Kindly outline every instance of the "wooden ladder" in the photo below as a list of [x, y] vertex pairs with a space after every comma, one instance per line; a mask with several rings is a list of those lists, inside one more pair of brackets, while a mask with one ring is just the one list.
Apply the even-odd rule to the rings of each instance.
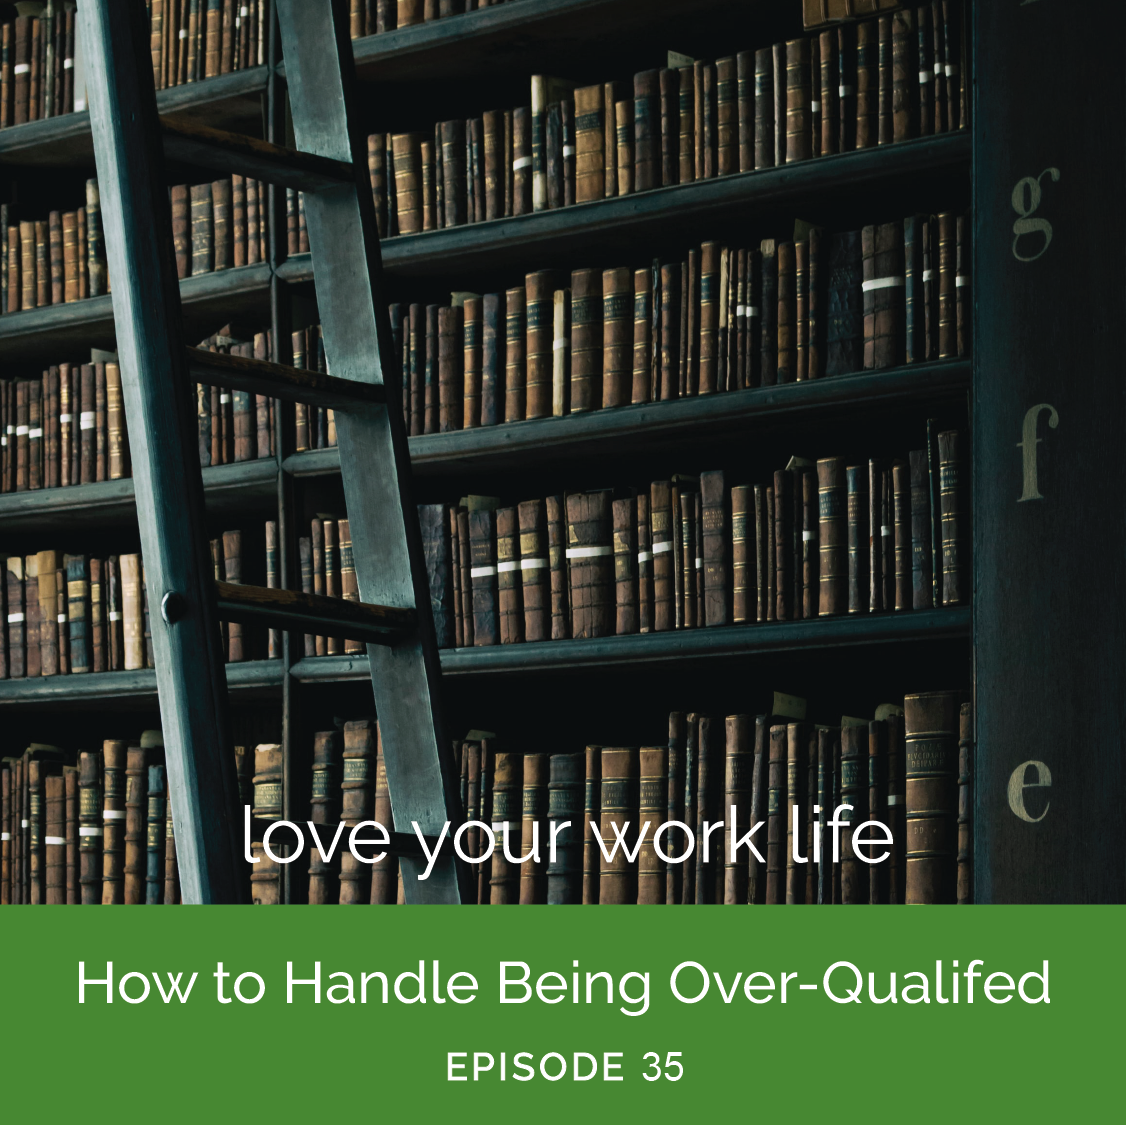
[[[221, 651], [219, 619], [267, 624], [299, 634], [318, 633], [365, 641], [367, 648], [396, 827], [389, 850], [401, 856], [406, 902], [457, 903], [473, 895], [448, 846], [425, 881], [412, 821], [433, 840], [447, 821], [458, 823], [457, 780], [441, 717], [438, 658], [421, 538], [410, 486], [410, 470], [363, 136], [355, 111], [355, 79], [346, 0], [276, 0], [297, 150], [157, 115], [146, 12], [142, 0], [85, 0], [78, 9], [87, 67], [88, 92], [132, 463], [183, 902], [243, 902], [243, 819], [228, 728], [225, 666]], [[195, 381], [334, 409], [360, 602], [213, 581], [197, 443], [193, 385]], [[164, 169], [165, 156], [303, 191], [325, 347], [333, 375], [186, 348]]]

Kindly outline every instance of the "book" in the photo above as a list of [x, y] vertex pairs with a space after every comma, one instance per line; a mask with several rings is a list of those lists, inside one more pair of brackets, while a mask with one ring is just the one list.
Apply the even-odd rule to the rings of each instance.
[[[362, 719], [345, 722], [343, 730], [343, 759], [341, 820], [349, 828], [372, 818], [377, 754], [377, 731], [374, 719]], [[342, 906], [370, 902], [370, 865], [357, 860], [350, 850], [342, 850], [340, 854], [340, 884], [339, 901]]]
[[583, 900], [583, 868], [585, 755], [581, 753], [559, 753], [550, 755], [549, 768], [547, 819], [550, 825], [562, 825], [570, 821], [569, 826], [560, 828], [555, 836], [554, 858], [549, 860], [546, 870], [546, 902], [550, 905], [580, 904]]
[[635, 854], [639, 828], [639, 754], [635, 748], [602, 748], [601, 753], [601, 774], [599, 832], [605, 848], [599, 856], [599, 903], [609, 905], [636, 903], [638, 894], [637, 873], [628, 856], [631, 851]]
[[102, 746], [104, 788], [102, 794], [103, 845], [102, 852], [101, 904], [108, 905], [124, 903], [125, 863], [127, 742], [107, 739]]
[[[312, 824], [327, 826], [321, 831], [324, 850], [330, 850], [333, 834], [339, 821], [341, 769], [340, 736], [336, 730], [315, 733], [313, 737], [313, 752], [310, 820]], [[310, 848], [309, 884], [308, 899], [310, 904], [327, 904], [339, 900], [336, 858], [326, 861], [322, 856], [322, 851], [313, 844]]]

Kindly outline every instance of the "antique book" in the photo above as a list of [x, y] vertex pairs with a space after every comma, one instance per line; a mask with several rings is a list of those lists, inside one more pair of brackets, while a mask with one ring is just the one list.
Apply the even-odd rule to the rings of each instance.
[[525, 283], [525, 354], [526, 374], [524, 392], [525, 410], [521, 417], [532, 418], [548, 417], [552, 413], [553, 325], [554, 296], [558, 276], [554, 271], [540, 271], [526, 275]]
[[786, 781], [784, 814], [786, 827], [786, 872], [785, 901], [787, 905], [801, 904], [806, 901], [806, 888], [810, 856], [806, 852], [804, 864], [798, 861], [804, 843], [808, 821], [805, 807], [808, 784], [808, 760], [810, 729], [805, 722], [794, 722], [786, 726]]
[[600, 900], [600, 852], [594, 833], [600, 822], [602, 763], [602, 746], [590, 745], [585, 748], [585, 772], [581, 837], [582, 841], [582, 902], [585, 906], [598, 904]]
[[79, 755], [79, 778], [78, 782], [79, 818], [78, 836], [80, 897], [82, 905], [95, 904], [102, 902], [103, 861], [102, 857], [103, 819], [101, 756], [99, 752], [82, 751]]
[[958, 605], [968, 600], [965, 584], [966, 561], [963, 556], [966, 549], [963, 512], [965, 484], [961, 477], [964, 470], [963, 433], [957, 430], [941, 432], [937, 437], [940, 482], [939, 487], [941, 521], [942, 605]]
[[571, 281], [571, 349], [570, 412], [575, 413], [595, 409], [602, 401], [601, 377], [603, 368], [603, 271], [592, 269], [573, 271]]
[[909, 452], [911, 572], [911, 609], [926, 609], [933, 607], [931, 533], [931, 517], [929, 483], [929, 467], [926, 449]]
[[464, 394], [463, 373], [464, 345], [464, 333], [462, 321], [462, 309], [458, 307], [442, 307], [437, 310], [437, 369], [438, 419], [437, 432], [447, 433], [462, 428], [462, 414]]
[[677, 183], [689, 183], [695, 181], [695, 91], [693, 67], [689, 65], [677, 68], [678, 106], [678, 135], [677, 154], [678, 168]]
[[[889, 727], [885, 720], [878, 718], [868, 724], [868, 800], [861, 808], [862, 816], [856, 819], [879, 821], [884, 824], [888, 824], [887, 785]], [[890, 900], [889, 865], [885, 862], [869, 865], [869, 904], [874, 905], [887, 904]], [[865, 850], [870, 858], [874, 858], [884, 851], [881, 845], [866, 845]]]
[[569, 569], [572, 636], [576, 638], [598, 637], [612, 635], [614, 631], [614, 559], [610, 493], [603, 491], [569, 494], [566, 498], [567, 526], [567, 546], [566, 555]]
[[848, 610], [850, 614], [868, 612], [870, 607], [870, 584], [869, 511], [868, 507], [867, 470], [865, 465], [851, 466], [845, 468], [847, 507], [848, 586]]
[[[350, 828], [372, 817], [377, 755], [377, 727], [374, 719], [361, 719], [345, 722], [343, 730], [343, 757], [341, 820]], [[341, 905], [361, 904], [370, 902], [371, 865], [357, 860], [350, 850], [342, 850], [340, 854], [340, 888], [339, 901]]]
[[716, 174], [727, 175], [739, 170], [739, 106], [736, 57], [729, 56], [717, 60], [715, 64], [715, 120]]
[[[633, 113], [634, 151], [633, 190], [640, 192], [661, 185], [660, 121], [660, 80], [658, 70], [646, 70], [633, 75]], [[619, 194], [625, 194], [619, 184]]]
[[[603, 748], [601, 752], [600, 816], [599, 829], [606, 851], [600, 854], [599, 903], [607, 905], [632, 904], [638, 901], [637, 843], [639, 832], [639, 752], [634, 748]], [[608, 862], [606, 854], [613, 856]]]
[[523, 285], [506, 290], [505, 296], [505, 343], [504, 422], [523, 421], [526, 416], [526, 369], [525, 365], [526, 337], [526, 293]]
[[[681, 712], [672, 712], [669, 716], [667, 754], [666, 758], [667, 772], [665, 795], [664, 820], [684, 822], [686, 748], [687, 735], [685, 714]], [[666, 865], [665, 900], [666, 905], [675, 905], [681, 902], [683, 891], [683, 863], [670, 863]], [[686, 853], [688, 842], [683, 836], [679, 839], [670, 832], [661, 843], [670, 857], [678, 858]]]
[[66, 905], [67, 899], [66, 783], [61, 773], [51, 774], [43, 777], [44, 834], [43, 839], [45, 856], [43, 901], [48, 905]]
[[855, 78], [856, 93], [855, 100], [855, 148], [862, 149], [876, 145], [878, 140], [879, 78], [879, 32], [877, 20], [867, 20], [856, 25]]
[[127, 744], [123, 741], [106, 740], [103, 744], [104, 784], [102, 813], [104, 833], [102, 855], [101, 904], [106, 905], [124, 904], [125, 860]]
[[779, 308], [780, 285], [779, 270], [779, 254], [774, 240], [764, 240], [761, 244], [760, 326], [761, 356], [760, 376], [762, 385], [775, 385], [778, 381], [779, 339], [778, 327], [780, 315]]
[[775, 620], [781, 621], [794, 619], [794, 525], [793, 516], [794, 506], [793, 475], [789, 470], [775, 470], [773, 484], [774, 504], [773, 541], [775, 564]]
[[633, 329], [632, 376], [630, 402], [634, 404], [650, 402], [653, 397], [653, 319], [654, 303], [653, 280], [654, 271], [650, 266], [633, 271]]
[[894, 222], [875, 226], [865, 226], [862, 231], [862, 275], [864, 342], [864, 367], [877, 369], [902, 364], [905, 360], [905, 300], [904, 233], [902, 223]]
[[819, 513], [818, 535], [819, 577], [819, 615], [828, 616], [846, 612], [849, 574], [846, 492], [846, 467], [844, 458], [827, 458], [817, 461]]
[[774, 135], [774, 55], [772, 49], [768, 47], [755, 51], [754, 108], [755, 119], [754, 140], [754, 168], [759, 169], [773, 166], [775, 150]]
[[785, 116], [786, 138], [785, 158], [787, 163], [808, 159], [811, 155], [812, 128], [810, 119], [811, 105], [811, 73], [810, 40], [806, 37], [789, 41], [785, 45], [786, 75], [786, 112]]
[[[751, 486], [742, 485], [731, 488], [731, 561], [732, 583], [732, 621], [736, 624], [742, 624], [755, 619], [754, 606], [755, 575], [753, 562], [754, 536], [753, 490]], [[747, 547], [749, 531], [751, 547]], [[705, 551], [707, 551], [707, 541], [705, 537]]]
[[816, 773], [816, 802], [820, 811], [815, 818], [820, 822], [820, 834], [821, 860], [817, 863], [815, 892], [811, 901], [819, 905], [833, 904], [833, 874], [835, 866], [833, 862], [831, 836], [826, 833], [825, 827], [833, 815], [833, 732], [829, 727], [817, 726], [816, 733], [817, 768]]
[[751, 743], [751, 717], [742, 714], [727, 716], [725, 722], [726, 744], [722, 819], [725, 825], [723, 866], [724, 870], [724, 905], [743, 904], [747, 902], [748, 868], [746, 856], [742, 853], [732, 857], [733, 841], [741, 839], [751, 826], [750, 822], [754, 758]]
[[[61, 903], [72, 905], [80, 904], [78, 849], [79, 835], [78, 790], [78, 767], [67, 765], [62, 767], [65, 834], [65, 892], [61, 899]], [[48, 852], [49, 867], [51, 856]], [[48, 847], [52, 846], [49, 839]]]
[[636, 529], [637, 565], [637, 610], [638, 632], [647, 633], [653, 631], [653, 562], [650, 515], [650, 496], [643, 492], [636, 497], [637, 513]]
[[522, 790], [522, 815], [521, 826], [522, 854], [527, 855], [535, 850], [540, 857], [538, 862], [534, 856], [520, 863], [519, 884], [519, 905], [546, 904], [548, 891], [548, 862], [549, 830], [547, 820], [549, 804], [549, 755], [545, 753], [524, 754]]
[[961, 703], [959, 715], [958, 818], [957, 877], [957, 893], [956, 900], [959, 905], [973, 903], [973, 799], [973, 716], [972, 703]]
[[603, 85], [598, 84], [574, 89], [575, 121], [575, 162], [576, 202], [580, 203], [603, 198], [605, 193], [604, 160]]
[[280, 744], [264, 743], [255, 746], [253, 756], [253, 799], [252, 816], [258, 820], [271, 821], [280, 819], [283, 814], [283, 756]]
[[885, 608], [899, 610], [905, 610], [913, 608], [912, 582], [911, 486], [908, 462], [897, 460], [892, 464], [891, 477], [891, 507], [894, 542], [894, 603]]
[[422, 204], [421, 135], [417, 133], [394, 134], [391, 139], [394, 180], [394, 196], [397, 233], [401, 235], [417, 233], [422, 229]]
[[667, 773], [668, 749], [663, 747], [642, 747], [639, 752], [639, 797], [637, 830], [641, 837], [638, 855], [637, 904], [642, 905], [666, 904], [666, 863], [658, 856], [655, 846], [655, 837], [658, 827], [665, 819], [668, 780]]
[[567, 520], [563, 496], [548, 496], [545, 502], [546, 512], [551, 625], [550, 640], [563, 639], [570, 636], [570, 606], [569, 573], [566, 555], [567, 541]]
[[178, 905], [181, 901], [181, 896], [174, 830], [174, 821], [171, 800], [167, 804], [165, 825], [164, 872], [163, 901], [164, 905]]
[[523, 754], [497, 751], [495, 758], [491, 825], [497, 837], [497, 845], [491, 858], [490, 901], [492, 905], [518, 904], [520, 897], [520, 864], [509, 862], [506, 852], [514, 856], [524, 855], [526, 849], [522, 849]]
[[958, 751], [961, 701], [958, 692], [947, 691], [907, 695], [904, 700], [906, 745], [906, 904], [954, 903], [957, 899], [958, 803]]
[[969, 355], [973, 321], [970, 279], [971, 249], [969, 245], [970, 220], [968, 215], [960, 214], [956, 219], [955, 301], [956, 309], [956, 353], [960, 358]]
[[884, 598], [883, 550], [882, 531], [882, 500], [883, 462], [877, 459], [870, 459], [868, 464], [867, 513], [866, 523], [868, 544], [868, 610], [875, 613], [892, 607], [885, 605]]
[[[431, 605], [438, 648], [453, 647], [453, 564], [448, 510], [444, 504], [418, 505], [419, 519], [430, 589]], [[355, 586], [354, 568], [350, 585]], [[349, 555], [351, 550], [349, 538]]]
[[615, 620], [615, 633], [620, 636], [639, 632], [638, 603], [638, 591], [637, 498], [630, 497], [612, 501], [613, 549], [616, 615]]
[[[394, 857], [386, 856], [372, 865], [370, 902], [374, 905], [387, 905], [395, 903], [399, 881], [399, 864]], [[376, 726], [377, 749], [374, 800], [374, 820], [390, 831], [394, 828], [394, 822], [380, 728]]]
[[794, 382], [798, 377], [798, 291], [796, 246], [791, 242], [782, 242], [777, 245], [777, 363], [776, 382], [781, 383]]
[[864, 322], [863, 257], [861, 231], [830, 235], [828, 257], [828, 305], [826, 375], [844, 374], [860, 369], [863, 365]]
[[[550, 905], [581, 904], [583, 879], [584, 753], [561, 753], [550, 755], [548, 787], [547, 822], [555, 842], [554, 858], [548, 860], [546, 867], [546, 902]], [[541, 835], [541, 849], [546, 849], [548, 844]], [[554, 825], [571, 824], [555, 832]]]
[[660, 325], [659, 342], [660, 355], [659, 372], [659, 394], [654, 394], [654, 399], [667, 400], [679, 397], [679, 361], [681, 345], [680, 316], [681, 296], [680, 265], [675, 263], [662, 265], [660, 271], [660, 298], [654, 298], [654, 306], [659, 312]]
[[957, 224], [954, 213], [946, 212], [938, 215], [936, 220], [937, 232], [937, 354], [934, 358], [952, 358], [958, 355], [956, 294], [957, 284]]
[[471, 509], [468, 513], [468, 523], [471, 566], [472, 613], [474, 644], [478, 646], [498, 644], [498, 595], [496, 541], [497, 517], [494, 510]]
[[[632, 377], [633, 277], [630, 268], [616, 268], [603, 271], [601, 282], [602, 306], [601, 404], [603, 408], [625, 405], [629, 402]], [[592, 406], [598, 402], [592, 398]]]
[[144, 902], [149, 905], [161, 905], [164, 899], [165, 869], [164, 845], [167, 832], [166, 825], [167, 796], [165, 782], [165, 768], [163, 764], [156, 763], [148, 765], [147, 776], [145, 858], [145, 891]]
[[520, 535], [517, 508], [505, 507], [496, 510], [496, 557], [500, 643], [504, 644], [522, 642], [524, 638], [523, 582], [520, 567]]
[[553, 294], [552, 309], [552, 415], [559, 418], [570, 412], [570, 349], [571, 327], [571, 289], [556, 289]]
[[728, 553], [727, 493], [723, 471], [702, 472], [700, 479], [702, 515], [701, 537], [703, 546], [702, 561], [704, 603], [700, 610], [701, 623], [709, 626], [730, 624], [731, 620], [731, 604]]
[[673, 538], [671, 484], [667, 481], [655, 481], [650, 486], [650, 525], [653, 572], [653, 630], [666, 631], [675, 628], [675, 557], [673, 549]]
[[765, 903], [777, 905], [786, 902], [785, 874], [788, 812], [786, 805], [787, 795], [786, 781], [788, 745], [787, 725], [777, 724], [769, 727], [769, 756], [767, 770], [767, 791], [766, 814], [767, 833]]
[[470, 574], [473, 568], [468, 509], [460, 505], [457, 510], [457, 562], [461, 595], [461, 625], [462, 643], [467, 647], [471, 647], [474, 642], [473, 590], [473, 580]]
[[852, 827], [866, 819], [865, 812], [868, 806], [868, 722], [852, 721], [843, 725], [841, 731], [841, 803], [851, 805], [853, 809], [842, 812], [841, 819], [847, 821], [847, 826], [842, 830], [840, 852], [841, 901], [845, 904], [869, 903], [869, 868], [853, 848]]
[[517, 216], [533, 212], [532, 128], [532, 110], [528, 107], [517, 107], [512, 113], [512, 215]]

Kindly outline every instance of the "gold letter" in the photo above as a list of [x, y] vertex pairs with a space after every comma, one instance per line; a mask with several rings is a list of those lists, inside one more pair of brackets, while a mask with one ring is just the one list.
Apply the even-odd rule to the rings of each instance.
[[[1037, 817], [1031, 816], [1025, 808], [1023, 793], [1027, 788], [1047, 788], [1051, 786], [1052, 780], [1049, 768], [1045, 763], [1030, 759], [1018, 766], [1011, 774], [1008, 785], [1008, 803], [1013, 813], [1025, 822], [1036, 823], [1045, 818], [1051, 801], [1045, 803], [1044, 811]], [[1029, 783], [1025, 781], [1027, 767], [1033, 767], [1036, 772], [1036, 781]]]
[[1051, 404], [1041, 403], [1032, 407], [1026, 412], [1023, 423], [1022, 441], [1017, 443], [1017, 447], [1023, 450], [1023, 493], [1018, 502], [1043, 499], [1038, 487], [1037, 445], [1042, 441], [1037, 435], [1038, 420], [1041, 412], [1048, 411], [1048, 426], [1053, 429], [1057, 428], [1059, 420], [1058, 413]]

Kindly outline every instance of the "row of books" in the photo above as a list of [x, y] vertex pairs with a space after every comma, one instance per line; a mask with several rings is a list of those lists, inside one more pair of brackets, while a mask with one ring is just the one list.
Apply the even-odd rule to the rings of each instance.
[[641, 71], [627, 84], [614, 81], [576, 88], [573, 82], [541, 75], [532, 76], [530, 106], [439, 122], [432, 133], [377, 133], [368, 137], [368, 164], [380, 236], [391, 237], [494, 219], [792, 163], [958, 129], [965, 123], [960, 8], [926, 6], [854, 25], [845, 24], [817, 35], [729, 56], [712, 63], [671, 55], [668, 68]]
[[[771, 714], [715, 716], [677, 711], [669, 715], [667, 745], [636, 747], [589, 746], [577, 753], [502, 751], [493, 735], [475, 731], [453, 745], [459, 770], [464, 854], [477, 869], [478, 904], [934, 904], [972, 901], [972, 713], [961, 691], [910, 694], [899, 703], [879, 706], [872, 719], [844, 715], [837, 726], [806, 722], [807, 700], [777, 693]], [[314, 735], [310, 819], [328, 842], [336, 825], [352, 826], [370, 819], [391, 828], [391, 803], [377, 722], [363, 718]], [[394, 860], [364, 863], [342, 847], [329, 861], [310, 848], [309, 904], [390, 904], [402, 899]], [[254, 817], [261, 822], [281, 820], [281, 748], [263, 745], [255, 750]], [[280, 867], [255, 843], [254, 901], [268, 905], [281, 901]], [[841, 806], [838, 859], [833, 859], [834, 814]], [[867, 820], [887, 825], [886, 842], [870, 827], [858, 831]], [[762, 823], [751, 837], [759, 856], [744, 842], [749, 828]]]
[[0, 228], [7, 234], [0, 249], [0, 312], [11, 312], [72, 302], [109, 293], [110, 287], [97, 179], [89, 179], [86, 184], [86, 205], [70, 212], [51, 211], [46, 219], [22, 219], [14, 223], [14, 206], [0, 204]]
[[0, 13], [0, 95], [0, 128], [57, 116], [85, 107], [85, 88], [75, 89], [76, 23], [75, 3], [71, 0], [37, 0], [31, 2], [22, 1], [16, 4], [4, 3]]
[[146, 0], [150, 21], [152, 66], [156, 88], [161, 89], [266, 64], [271, 9], [266, 0]]
[[0, 489], [6, 493], [119, 479], [130, 475], [127, 429], [118, 362], [97, 357], [113, 353], [94, 352], [88, 364], [66, 363], [50, 366], [40, 378], [0, 381]]
[[965, 492], [966, 442], [961, 431], [936, 432], [928, 429], [928, 448], [900, 457], [850, 464], [846, 458], [793, 458], [764, 484], [729, 487], [723, 470], [653, 482], [648, 489], [567, 493], [505, 506], [495, 497], [466, 496], [457, 505], [424, 504], [419, 511], [439, 647], [477, 646], [659, 632], [667, 630], [935, 608], [967, 604], [968, 525]]
[[[162, 732], [146, 730], [135, 740], [105, 740], [100, 750], [69, 752], [51, 745], [34, 743], [20, 756], [0, 760], [0, 904], [95, 905], [179, 904], [180, 890], [171, 804], [168, 797]], [[234, 752], [241, 802], [250, 803], [252, 758], [240, 745]]]
[[412, 436], [801, 380], [969, 355], [971, 321], [968, 226], [965, 216], [946, 211], [829, 235], [821, 228], [799, 223], [792, 242], [763, 241], [758, 249], [738, 249], [713, 241], [688, 251], [685, 260], [628, 268], [535, 271], [502, 294], [453, 293], [450, 305], [392, 304], [389, 316], [402, 374], [404, 420]]
[[350, 0], [350, 35], [354, 39], [476, 10], [501, 3], [507, 0]]
[[233, 175], [210, 183], [174, 186], [169, 190], [177, 276], [183, 278], [269, 260], [266, 183], [238, 175]]

